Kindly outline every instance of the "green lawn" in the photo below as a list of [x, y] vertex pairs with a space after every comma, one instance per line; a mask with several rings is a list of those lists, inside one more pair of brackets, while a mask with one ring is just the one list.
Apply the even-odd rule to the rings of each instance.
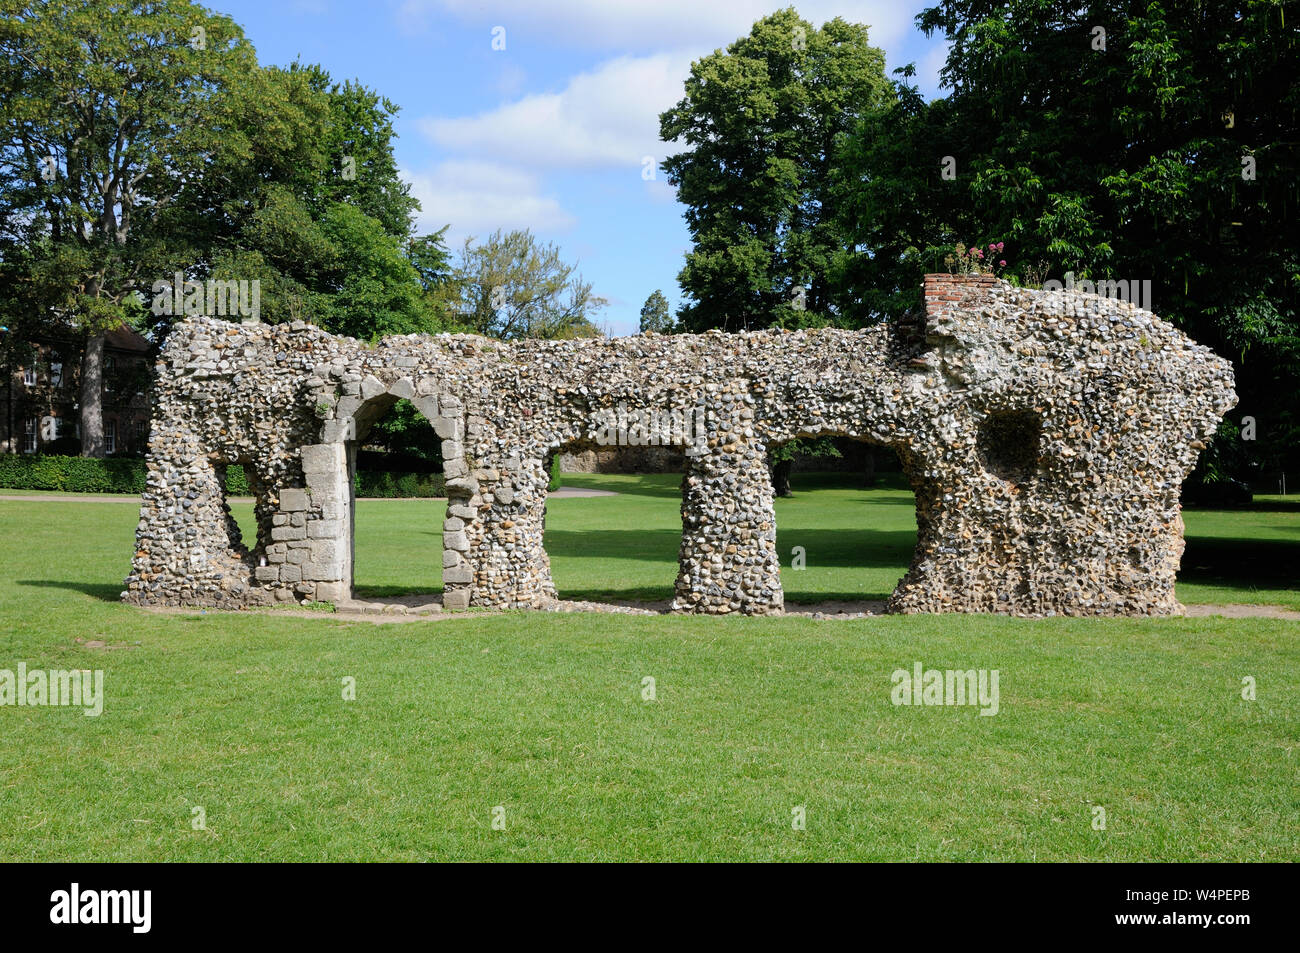
[[[0, 666], [104, 669], [106, 710], [96, 719], [68, 709], [0, 707], [0, 860], [402, 859], [915, 859], [1294, 860], [1299, 855], [1300, 623], [1272, 619], [1020, 620], [989, 617], [882, 617], [853, 621], [507, 613], [388, 625], [266, 612], [151, 615], [117, 603], [137, 512], [132, 504], [0, 502]], [[562, 596], [665, 598], [671, 591], [677, 542], [677, 479], [599, 476], [565, 481], [620, 490], [620, 497], [552, 501], [546, 539]], [[914, 518], [907, 492], [821, 489], [778, 502], [783, 563], [794, 545], [807, 548], [808, 569], [785, 574], [790, 599], [885, 596], [907, 564]], [[1188, 565], [1205, 565], [1181, 598], [1294, 605], [1300, 511], [1274, 501], [1243, 512], [1188, 514]], [[358, 578], [370, 592], [436, 589], [440, 503], [359, 503]], [[929, 668], [998, 669], [1001, 711], [989, 718], [968, 707], [894, 707], [889, 674], [919, 661]], [[1257, 679], [1258, 699], [1241, 699], [1242, 677]], [[341, 700], [343, 677], [356, 678], [357, 701]], [[207, 831], [191, 830], [193, 807], [206, 809]], [[1092, 830], [1093, 806], [1106, 808], [1107, 830]], [[657, 700], [642, 700], [643, 677], [656, 679]], [[792, 808], [806, 809], [806, 830], [791, 829]], [[505, 807], [506, 830], [492, 830], [492, 809]], [[123, 647], [89, 649], [76, 638]]]
[[[787, 602], [794, 604], [833, 599], [885, 599], [909, 565], [915, 540], [914, 498], [897, 474], [882, 477], [885, 487], [868, 491], [844, 488], [844, 477], [810, 474], [795, 476], [795, 497], [777, 500], [778, 543]], [[549, 505], [546, 544], [558, 590], [565, 598], [651, 600], [671, 598], [680, 540], [680, 476], [570, 475], [564, 477], [565, 486], [618, 490], [619, 497], [552, 500]], [[1300, 609], [1300, 498], [1260, 497], [1252, 507], [1229, 511], [1185, 510], [1187, 543], [1178, 593], [1183, 602], [1269, 604]], [[357, 523], [357, 583], [360, 594], [375, 597], [413, 591], [440, 590], [438, 550], [444, 504], [432, 501], [390, 502], [360, 503]], [[792, 549], [798, 545], [805, 549], [806, 569], [791, 570]], [[247, 531], [251, 523], [251, 502], [237, 511]]]

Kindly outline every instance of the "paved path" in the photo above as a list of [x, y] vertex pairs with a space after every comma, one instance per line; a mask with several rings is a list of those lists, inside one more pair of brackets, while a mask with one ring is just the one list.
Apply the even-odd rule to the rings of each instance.
[[[119, 503], [140, 503], [140, 496], [130, 496], [94, 493], [76, 494], [56, 494], [43, 493], [30, 495], [10, 494], [0, 495], [0, 501], [31, 502]], [[619, 495], [614, 491], [569, 487], [563, 487], [547, 495], [553, 499], [606, 497]], [[416, 499], [432, 502], [446, 502], [446, 498], [438, 497], [408, 498], [363, 498], [357, 500], [367, 502], [407, 502]], [[229, 497], [232, 502], [252, 502], [252, 497]]]

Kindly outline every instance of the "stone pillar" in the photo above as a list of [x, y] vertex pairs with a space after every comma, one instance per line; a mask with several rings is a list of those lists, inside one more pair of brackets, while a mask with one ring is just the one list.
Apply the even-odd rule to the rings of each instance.
[[773, 496], [764, 445], [754, 436], [752, 399], [744, 382], [735, 381], [722, 385], [707, 385], [708, 434], [706, 447], [688, 452], [682, 504], [683, 530], [674, 611], [721, 614], [739, 611], [748, 614], [771, 614], [783, 611], [783, 594], [775, 542], [776, 530]]
[[550, 573], [549, 560], [543, 545], [543, 527], [548, 477], [539, 452], [524, 459], [514, 454], [472, 471], [467, 480], [473, 486], [478, 521], [467, 526], [469, 532], [465, 541], [475, 568], [472, 605], [500, 608], [541, 608], [554, 601], [556, 594]]
[[472, 537], [477, 535], [479, 497], [477, 481], [470, 474], [465, 451], [466, 428], [463, 404], [459, 398], [451, 395], [430, 395], [414, 398], [415, 407], [427, 418], [440, 440], [448, 504], [443, 524], [442, 557], [443, 605], [445, 609], [466, 609], [472, 603], [476, 569], [470, 555]]
[[305, 445], [300, 450], [306, 490], [281, 490], [281, 507], [303, 505], [306, 556], [300, 572], [304, 590], [310, 587], [313, 591], [308, 596], [316, 601], [337, 603], [352, 598], [352, 529], [353, 519], [349, 461], [344, 443]]
[[199, 451], [196, 439], [187, 436], [178, 442], [179, 457], [165, 458], [150, 454], [131, 573], [126, 580], [125, 600], [145, 604], [241, 607], [250, 584], [246, 552], [236, 545], [237, 530], [225, 501], [224, 468]]

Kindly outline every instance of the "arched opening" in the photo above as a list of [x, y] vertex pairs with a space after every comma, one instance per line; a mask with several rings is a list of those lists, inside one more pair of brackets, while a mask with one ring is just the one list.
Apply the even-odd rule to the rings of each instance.
[[[385, 392], [366, 401], [354, 414], [354, 438], [346, 443], [349, 495], [348, 514], [352, 598], [362, 601], [420, 606], [437, 600], [442, 592], [443, 521], [447, 511], [442, 442], [430, 420], [413, 401]], [[435, 398], [416, 399], [424, 404]]]
[[788, 612], [815, 606], [830, 611], [878, 611], [907, 572], [915, 553], [917, 534], [916, 497], [900, 456], [890, 446], [840, 435], [809, 435], [769, 449], [769, 465], [774, 474], [774, 492], [783, 476], [790, 492], [774, 494], [781, 582]]
[[976, 448], [981, 465], [990, 473], [1005, 481], [1019, 485], [1031, 480], [1037, 474], [1042, 436], [1042, 420], [1039, 414], [1025, 409], [992, 412], [981, 423], [977, 431]]
[[573, 439], [551, 449], [553, 478], [543, 521], [543, 541], [558, 599], [666, 609], [673, 597], [682, 535], [681, 496], [684, 455], [681, 447], [620, 443], [617, 434], [612, 444], [589, 439]]
[[268, 547], [273, 544], [272, 532], [276, 524], [276, 506], [271, 501], [266, 488], [251, 460], [246, 455], [234, 459], [215, 457], [213, 463], [217, 486], [221, 489], [222, 531], [228, 540], [231, 554], [252, 569], [265, 562]]

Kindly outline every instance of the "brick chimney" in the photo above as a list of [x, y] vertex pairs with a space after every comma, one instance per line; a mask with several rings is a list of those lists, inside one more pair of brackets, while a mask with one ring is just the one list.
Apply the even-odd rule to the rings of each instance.
[[993, 274], [925, 274], [923, 284], [923, 292], [927, 319], [933, 318], [945, 311], [971, 293], [979, 295], [985, 294], [999, 283], [999, 279]]

